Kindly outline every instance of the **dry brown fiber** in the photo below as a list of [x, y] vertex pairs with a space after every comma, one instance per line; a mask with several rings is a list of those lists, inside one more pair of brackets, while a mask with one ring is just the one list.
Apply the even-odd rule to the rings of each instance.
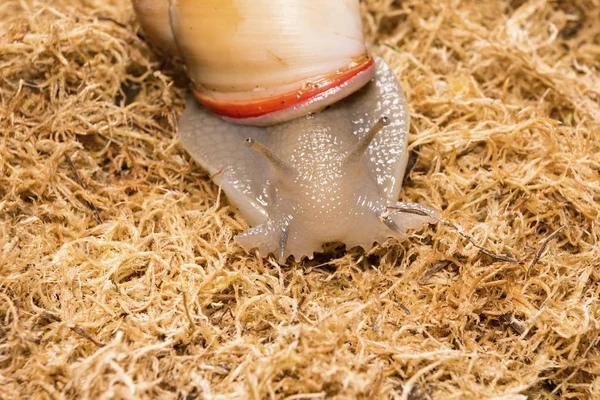
[[[281, 265], [244, 252], [231, 239], [247, 226], [200, 167], [179, 146], [176, 131], [186, 86], [180, 67], [158, 56], [143, 38], [129, 2], [117, 0], [1, 0], [0, 17], [0, 399], [175, 399], [284, 398], [513, 399], [600, 398], [600, 223], [600, 1], [371, 0], [362, 3], [365, 28], [375, 51], [392, 64], [408, 96], [412, 118], [410, 147], [418, 158], [406, 181], [400, 200], [417, 201], [443, 210], [444, 218], [464, 230], [464, 235], [446, 224], [427, 228], [401, 243], [391, 240], [366, 251], [333, 249], [311, 261]], [[553, 239], [547, 236], [565, 226]]]

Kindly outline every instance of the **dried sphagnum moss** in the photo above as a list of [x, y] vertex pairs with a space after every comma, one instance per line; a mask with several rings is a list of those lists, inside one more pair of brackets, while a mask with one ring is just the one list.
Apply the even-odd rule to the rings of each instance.
[[[176, 119], [182, 109], [185, 86], [180, 67], [163, 61], [143, 40], [130, 5], [126, 1], [82, 0], [24, 1], [3, 0], [0, 9], [0, 398], [8, 398], [358, 398], [598, 398], [600, 394], [600, 270], [600, 215], [600, 1], [366, 1], [362, 6], [367, 33], [375, 48], [396, 70], [409, 99], [413, 119], [411, 145], [419, 160], [406, 181], [401, 200], [421, 202], [444, 210], [444, 218], [463, 229], [463, 235], [446, 225], [426, 229], [400, 244], [391, 240], [366, 252], [332, 250], [314, 260], [282, 266], [243, 252], [231, 238], [247, 226], [176, 141]], [[519, 263], [497, 260], [474, 246], [484, 246], [488, 252], [518, 259]], [[530, 265], [542, 243], [547, 244], [538, 261]], [[547, 237], [564, 225], [564, 229], [548, 242]]]

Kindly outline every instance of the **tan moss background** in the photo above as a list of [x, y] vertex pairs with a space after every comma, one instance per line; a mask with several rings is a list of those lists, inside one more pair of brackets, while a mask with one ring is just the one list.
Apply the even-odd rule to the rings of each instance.
[[403, 243], [389, 241], [368, 251], [333, 249], [313, 260], [281, 266], [242, 251], [231, 239], [246, 226], [205, 174], [178, 145], [176, 128], [186, 84], [179, 65], [160, 58], [142, 38], [129, 2], [113, 0], [3, 0], [0, 4], [0, 399], [181, 399], [278, 398], [517, 399], [600, 398], [600, 224], [600, 1], [369, 0], [362, 4], [365, 26], [372, 48], [394, 67], [407, 94], [413, 118], [411, 148], [418, 160], [406, 180], [401, 200], [421, 202], [443, 210], [444, 218], [456, 226], [442, 225], [417, 232]]

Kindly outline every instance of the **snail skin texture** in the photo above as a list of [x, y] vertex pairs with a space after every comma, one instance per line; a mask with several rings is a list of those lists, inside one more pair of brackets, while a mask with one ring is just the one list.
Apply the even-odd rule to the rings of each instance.
[[[393, 72], [382, 59], [375, 57], [376, 71], [374, 79], [356, 93], [322, 111], [269, 127], [242, 126], [229, 123], [208, 112], [190, 95], [180, 122], [180, 140], [185, 148], [213, 177], [214, 182], [222, 187], [232, 205], [236, 207], [252, 228], [236, 236], [235, 240], [246, 250], [257, 248], [262, 257], [274, 253], [282, 263], [292, 254], [296, 260], [322, 250], [322, 244], [330, 242], [343, 242], [349, 248], [356, 246], [369, 250], [375, 241], [381, 243], [390, 237], [404, 239], [408, 229], [420, 228], [424, 223], [434, 223], [439, 217], [438, 212], [417, 204], [397, 203], [407, 162], [407, 141], [409, 122], [405, 98]], [[406, 212], [390, 212], [390, 208], [399, 207]]]

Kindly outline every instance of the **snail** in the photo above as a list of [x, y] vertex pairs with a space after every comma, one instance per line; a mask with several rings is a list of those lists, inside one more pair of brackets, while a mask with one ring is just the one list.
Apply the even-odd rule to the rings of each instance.
[[[229, 201], [252, 227], [234, 238], [246, 250], [256, 249], [263, 256], [273, 253], [282, 263], [291, 255], [297, 260], [321, 251], [324, 243], [341, 242], [348, 248], [359, 246], [366, 249], [391, 237], [404, 240], [407, 230], [438, 221], [440, 212], [418, 204], [397, 202], [408, 158], [407, 149], [409, 117], [405, 98], [394, 73], [384, 60], [367, 54], [363, 41], [357, 0], [288, 0], [277, 2], [236, 0], [232, 1], [198, 1], [166, 0], [153, 10], [146, 5], [157, 1], [137, 0], [136, 9], [148, 34], [172, 52], [178, 51], [185, 63], [193, 84], [193, 94], [189, 95], [179, 123], [179, 138], [183, 146], [223, 189]], [[276, 38], [274, 48], [295, 32], [311, 27], [323, 31], [306, 33], [315, 46], [310, 64], [318, 64], [322, 58], [325, 69], [313, 68], [305, 71], [313, 76], [300, 79], [315, 82], [313, 72], [329, 71], [335, 83], [314, 96], [261, 115], [235, 115], [226, 110], [243, 108], [244, 100], [238, 98], [222, 108], [215, 108], [204, 94], [226, 102], [243, 93], [240, 89], [223, 94], [214, 92], [226, 86], [206, 84], [213, 78], [203, 76], [203, 72], [212, 70], [210, 65], [197, 65], [212, 55], [188, 50], [196, 43], [202, 42], [202, 36], [187, 35], [190, 31], [208, 33], [231, 14], [235, 14], [235, 28], [225, 28], [227, 39], [234, 50], [221, 49], [233, 66], [223, 67], [224, 81], [244, 85], [243, 72], [233, 73], [239, 62], [231, 60], [242, 46], [252, 46], [252, 40], [242, 37], [253, 29], [278, 30], [284, 25], [290, 26], [282, 38]], [[254, 107], [254, 94], [279, 96], [283, 93], [273, 87], [259, 86], [246, 100], [250, 109]], [[321, 53], [321, 49], [336, 45], [346, 48], [349, 64], [335, 64], [331, 60], [345, 52]], [[285, 70], [294, 58], [296, 38], [292, 37], [280, 67]], [[298, 75], [291, 69], [291, 80], [270, 71], [265, 74], [283, 80], [284, 91], [289, 91]], [[147, 27], [153, 11], [155, 21], [166, 21], [176, 28], [169, 30]], [[249, 79], [254, 86], [261, 71], [249, 71]], [[196, 28], [193, 19], [205, 21], [211, 28]], [[308, 57], [300, 45], [297, 50], [302, 53], [297, 59], [304, 62]], [[361, 69], [348, 79], [347, 72], [356, 68]], [[258, 43], [259, 52], [272, 47]], [[307, 21], [314, 17], [319, 21], [316, 25]], [[356, 44], [346, 46], [348, 37]], [[203, 20], [206, 14], [210, 15], [209, 22]]]

